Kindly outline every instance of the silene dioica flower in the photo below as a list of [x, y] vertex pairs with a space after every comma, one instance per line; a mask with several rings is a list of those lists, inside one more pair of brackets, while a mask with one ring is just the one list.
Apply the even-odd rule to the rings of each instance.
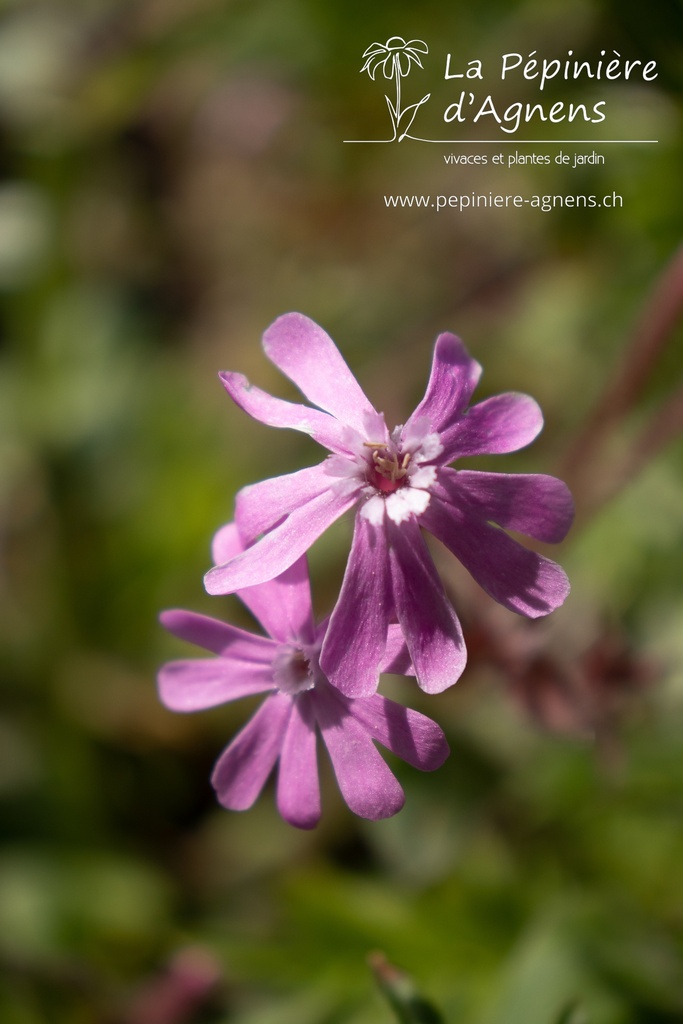
[[[171, 710], [185, 712], [205, 709], [249, 695], [268, 694], [259, 709], [219, 758], [211, 779], [221, 804], [232, 810], [245, 810], [255, 802], [277, 761], [277, 806], [283, 818], [299, 828], [313, 828], [321, 814], [316, 746], [318, 730], [328, 751], [341, 792], [349, 808], [361, 817], [378, 820], [399, 812], [405, 799], [400, 785], [376, 749], [373, 739], [416, 768], [432, 771], [442, 764], [450, 752], [441, 728], [429, 718], [377, 694], [351, 700], [329, 684], [320, 666], [319, 656], [327, 624], [314, 625], [306, 559], [300, 556], [280, 576], [238, 594], [270, 636], [258, 636], [217, 620], [187, 611], [173, 610], [162, 613], [161, 622], [173, 634], [212, 652], [217, 657], [174, 661], [161, 668], [158, 679], [161, 701]], [[381, 670], [409, 674], [413, 673], [398, 626], [388, 632]], [[245, 549], [234, 524], [228, 524], [214, 538], [214, 557], [221, 562], [237, 556]]]
[[209, 594], [222, 594], [263, 583], [288, 569], [343, 512], [356, 507], [353, 542], [339, 598], [322, 643], [319, 665], [332, 684], [350, 698], [374, 694], [387, 649], [390, 623], [400, 623], [420, 687], [430, 693], [440, 692], [458, 680], [467, 659], [461, 628], [423, 539], [422, 528], [430, 532], [454, 554], [495, 601], [531, 619], [548, 614], [562, 604], [569, 591], [568, 579], [558, 564], [522, 546], [504, 531], [510, 529], [544, 542], [561, 542], [573, 520], [573, 502], [565, 483], [547, 475], [493, 474], [449, 467], [461, 457], [512, 452], [530, 444], [542, 429], [542, 413], [533, 398], [508, 392], [468, 406], [482, 371], [458, 337], [445, 332], [438, 337], [425, 396], [405, 424], [390, 430], [364, 394], [329, 336], [314, 321], [292, 312], [276, 320], [262, 338], [266, 354], [317, 408], [286, 402], [261, 391], [237, 373], [221, 373], [222, 382], [233, 400], [254, 418], [272, 426], [293, 428], [307, 433], [332, 453], [319, 465], [244, 488], [237, 496], [236, 521], [247, 550], [223, 560], [204, 577]]

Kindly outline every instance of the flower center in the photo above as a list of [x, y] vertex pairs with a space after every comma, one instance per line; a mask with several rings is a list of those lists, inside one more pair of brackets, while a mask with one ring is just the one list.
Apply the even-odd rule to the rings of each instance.
[[373, 442], [365, 441], [364, 446], [372, 449], [372, 462], [369, 468], [368, 481], [384, 493], [393, 493], [406, 482], [411, 453], [402, 454], [392, 449], [387, 442]]
[[309, 659], [303, 649], [290, 645], [283, 645], [277, 654], [272, 664], [274, 682], [280, 692], [293, 696], [314, 688], [315, 682], [312, 667]]

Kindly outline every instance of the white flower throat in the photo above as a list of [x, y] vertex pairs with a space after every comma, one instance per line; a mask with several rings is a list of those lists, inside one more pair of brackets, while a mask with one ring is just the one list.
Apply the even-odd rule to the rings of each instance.
[[291, 644], [281, 645], [272, 663], [273, 678], [277, 688], [280, 692], [292, 696], [313, 689], [315, 685], [315, 671], [311, 658], [303, 648]]
[[[349, 455], [337, 454], [330, 457], [327, 464], [327, 472], [338, 479], [337, 488], [340, 493], [355, 492], [362, 503], [361, 515], [378, 527], [387, 516], [396, 523], [401, 523], [412, 515], [419, 516], [424, 512], [430, 502], [430, 489], [436, 478], [436, 468], [431, 464], [443, 450], [438, 434], [432, 431], [428, 417], [420, 417], [405, 426], [398, 425], [390, 434], [380, 414], [374, 414], [365, 425], [367, 430], [365, 438], [350, 428], [346, 439]], [[371, 440], [366, 438], [382, 437], [386, 440]]]
[[424, 512], [430, 501], [429, 489], [434, 482], [436, 474], [435, 467], [423, 464], [435, 458], [442, 449], [437, 435], [431, 432], [431, 426], [426, 419], [405, 427], [398, 425], [384, 442], [363, 441], [363, 449], [369, 449], [370, 459], [364, 452], [361, 456], [363, 471], [363, 493], [367, 498], [360, 513], [374, 525], [380, 525], [386, 515], [396, 523], [401, 523], [412, 515], [418, 516]]

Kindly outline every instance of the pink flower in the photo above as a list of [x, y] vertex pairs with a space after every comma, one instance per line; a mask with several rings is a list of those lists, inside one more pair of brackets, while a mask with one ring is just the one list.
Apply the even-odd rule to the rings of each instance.
[[488, 594], [507, 608], [535, 619], [561, 606], [570, 589], [566, 575], [556, 563], [520, 545], [503, 531], [507, 528], [548, 543], [562, 541], [573, 520], [573, 502], [565, 483], [546, 475], [505, 475], [448, 468], [460, 457], [511, 452], [528, 445], [542, 429], [542, 412], [530, 396], [514, 393], [500, 394], [467, 408], [482, 371], [456, 336], [446, 333], [438, 336], [426, 395], [404, 425], [389, 431], [382, 415], [372, 407], [329, 336], [307, 317], [294, 313], [280, 317], [264, 334], [265, 353], [319, 409], [282, 401], [254, 387], [239, 373], [221, 373], [223, 385], [236, 403], [256, 419], [273, 426], [294, 428], [309, 434], [332, 453], [321, 465], [245, 487], [237, 496], [236, 521], [248, 549], [210, 570], [204, 580], [209, 593], [222, 594], [263, 582], [284, 571], [347, 509], [357, 506], [353, 542], [340, 596], [327, 631], [319, 662], [331, 682], [349, 697], [365, 696], [375, 691], [392, 621], [400, 623], [421, 688], [434, 694], [455, 683], [464, 669], [466, 654], [461, 628], [426, 547], [420, 527], [425, 528], [454, 553]]
[[[314, 626], [306, 558], [299, 558], [277, 578], [238, 594], [270, 636], [258, 636], [208, 617], [178, 609], [161, 613], [162, 624], [173, 634], [214, 653], [217, 657], [170, 662], [160, 670], [158, 679], [161, 701], [171, 710], [185, 712], [205, 709], [246, 696], [267, 693], [264, 703], [218, 759], [211, 779], [221, 804], [232, 810], [245, 810], [255, 802], [277, 761], [278, 765], [277, 804], [282, 817], [295, 826], [308, 829], [316, 826], [321, 814], [316, 750], [318, 729], [329, 753], [342, 795], [352, 812], [375, 821], [400, 811], [405, 797], [399, 784], [372, 742], [379, 742], [408, 763], [423, 770], [435, 770], [450, 753], [442, 729], [428, 718], [379, 695], [350, 700], [329, 684], [319, 665], [319, 655], [327, 624]], [[390, 628], [381, 669], [408, 675], [413, 672], [399, 629]], [[214, 558], [224, 562], [244, 550], [234, 523], [226, 525], [214, 539]]]

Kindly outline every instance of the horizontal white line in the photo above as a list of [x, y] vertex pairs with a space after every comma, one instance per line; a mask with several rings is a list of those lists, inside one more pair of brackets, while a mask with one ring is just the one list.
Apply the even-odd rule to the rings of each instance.
[[[658, 144], [659, 140], [646, 139], [634, 140], [583, 140], [571, 139], [549, 140], [545, 139], [533, 140], [506, 139], [486, 140], [432, 140], [411, 138], [410, 141], [427, 142], [452, 146], [460, 145], [509, 144], [528, 144], [545, 145], [568, 144], [588, 144], [596, 146], [608, 144]], [[343, 140], [344, 143], [361, 144], [380, 144], [395, 140]]]

